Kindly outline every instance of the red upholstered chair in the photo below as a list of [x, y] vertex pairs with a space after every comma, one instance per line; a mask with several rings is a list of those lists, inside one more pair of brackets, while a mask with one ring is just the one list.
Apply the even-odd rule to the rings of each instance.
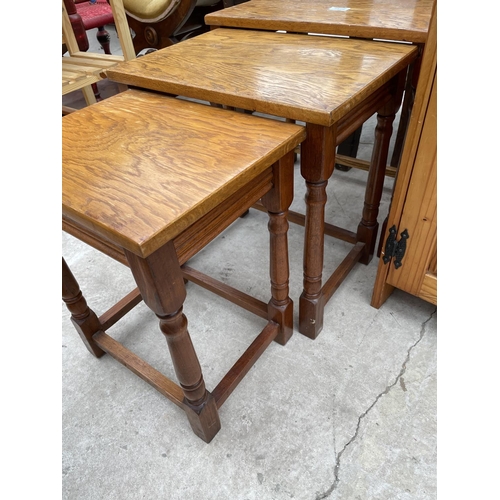
[[[89, 48], [89, 43], [87, 35], [87, 30], [98, 28], [96, 36], [99, 43], [103, 49], [105, 54], [111, 54], [110, 47], [110, 36], [108, 32], [105, 28], [105, 24], [112, 24], [114, 21], [112, 10], [107, 0], [63, 0], [70, 19], [72, 28], [76, 38], [79, 50], [83, 52], [87, 52]], [[100, 94], [96, 82], [92, 86], [96, 99], [100, 100]]]
[[[123, 61], [132, 59], [136, 57], [128, 24], [122, 0], [110, 0], [118, 41], [123, 55], [104, 54], [87, 50], [83, 51], [79, 46], [75, 35], [75, 31], [68, 14], [66, 6], [68, 2], [74, 6], [73, 0], [62, 0], [62, 40], [63, 46], [62, 69], [62, 96], [75, 91], [82, 91], [88, 105], [95, 103], [97, 98], [91, 87], [105, 77], [105, 70], [110, 68]], [[70, 113], [73, 109], [63, 106], [63, 115]], [[87, 35], [84, 28], [79, 34]]]
[[107, 0], [64, 0], [65, 5], [76, 37], [79, 48], [82, 52], [86, 52], [89, 48], [89, 44], [86, 31], [98, 28], [96, 37], [101, 46], [106, 54], [111, 54], [110, 49], [110, 38], [109, 34], [105, 28], [105, 25], [113, 24], [114, 22], [112, 10]]

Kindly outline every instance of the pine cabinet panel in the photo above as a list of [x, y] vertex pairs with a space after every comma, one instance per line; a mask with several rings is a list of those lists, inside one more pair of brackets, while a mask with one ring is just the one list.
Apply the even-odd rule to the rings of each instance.
[[[381, 236], [385, 242], [391, 228], [396, 228], [396, 250], [405, 245], [405, 251], [400, 265], [395, 265], [395, 257], [390, 258], [393, 253], [383, 243], [371, 305], [379, 308], [396, 287], [437, 305], [437, 64], [436, 13], [434, 9], [422, 63], [422, 70], [418, 84], [414, 107], [396, 181], [385, 233]], [[408, 238], [400, 236], [406, 230]]]

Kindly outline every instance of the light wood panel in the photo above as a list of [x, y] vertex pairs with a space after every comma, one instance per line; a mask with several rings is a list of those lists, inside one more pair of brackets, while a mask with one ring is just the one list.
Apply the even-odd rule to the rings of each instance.
[[417, 296], [421, 296], [432, 303], [437, 303], [436, 288], [436, 277], [437, 267], [436, 263], [437, 249], [436, 241], [437, 235], [437, 76], [434, 81], [422, 131], [419, 148], [415, 160], [415, 166], [409, 187], [398, 233], [407, 228], [410, 235], [402, 267], [398, 270], [391, 265], [387, 279], [389, 284]]
[[70, 57], [63, 58], [62, 71], [62, 95], [78, 90], [93, 83], [99, 82], [102, 78], [101, 73], [106, 69], [111, 67], [124, 60], [123, 56], [112, 56], [106, 55], [106, 58], [95, 58], [84, 52], [78, 52]]
[[207, 25], [229, 27], [330, 34], [368, 38], [381, 38], [389, 40], [399, 40], [417, 43], [425, 43], [432, 9], [433, 0], [337, 0], [333, 2], [329, 0], [252, 0], [236, 6], [209, 14], [204, 18]]
[[63, 214], [99, 235], [141, 256], [147, 256], [167, 241], [172, 239], [276, 161], [305, 138], [305, 129], [298, 125], [261, 118], [141, 91], [127, 91], [92, 106], [73, 113], [63, 119]]
[[[391, 261], [387, 265], [380, 258], [371, 304], [375, 307], [380, 307], [396, 287], [437, 305], [437, 71], [437, 12], [435, 3], [431, 20], [428, 38], [422, 61], [422, 68], [418, 84], [413, 113], [410, 121], [407, 138], [395, 186], [387, 227], [397, 226], [398, 240], [402, 231], [407, 230], [409, 234], [401, 267], [396, 269]], [[382, 235], [383, 240], [387, 237], [387, 233]], [[382, 257], [386, 254], [383, 248]]]
[[109, 78], [123, 84], [195, 98], [297, 120], [329, 126], [338, 120], [408, 65], [417, 56], [417, 48], [409, 45], [361, 40], [286, 34], [221, 28], [114, 67], [106, 72]]

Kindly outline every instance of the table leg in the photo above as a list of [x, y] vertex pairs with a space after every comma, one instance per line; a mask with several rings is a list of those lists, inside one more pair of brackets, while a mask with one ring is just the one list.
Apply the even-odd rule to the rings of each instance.
[[359, 262], [367, 265], [373, 257], [379, 224], [377, 220], [384, 183], [390, 142], [394, 120], [401, 103], [405, 83], [406, 69], [394, 78], [395, 87], [391, 100], [377, 112], [377, 125], [375, 129], [375, 137], [365, 193], [364, 207], [362, 214], [362, 218], [357, 230], [357, 240], [366, 243]]
[[413, 104], [414, 98], [414, 89], [412, 83], [412, 78], [414, 62], [408, 68], [407, 81], [406, 79], [404, 99], [402, 106], [397, 133], [392, 156], [390, 161], [390, 165], [396, 168], [399, 167], [404, 141]]
[[220, 422], [216, 405], [214, 398], [206, 389], [200, 365], [187, 328], [187, 320], [182, 311], [186, 294], [184, 282], [173, 242], [169, 242], [148, 257], [143, 259], [125, 249], [125, 253], [134, 277], [145, 303], [156, 314], [160, 321], [160, 329], [165, 336], [178, 380], [184, 395], [185, 410], [189, 421], [195, 434], [205, 441], [210, 442], [220, 429]]
[[333, 172], [335, 159], [336, 131], [333, 127], [327, 127], [310, 124], [306, 124], [307, 136], [301, 147], [301, 173], [306, 182], [307, 190], [305, 199], [306, 207], [303, 267], [303, 291], [300, 297], [299, 308], [299, 332], [307, 337], [315, 339], [323, 327], [323, 318], [324, 304], [322, 298], [322, 277], [324, 250], [324, 220], [325, 206], [327, 198], [326, 191], [328, 180]]
[[373, 257], [379, 224], [377, 218], [379, 211], [379, 207], [383, 189], [390, 140], [392, 132], [392, 124], [396, 115], [392, 113], [386, 115], [382, 111], [377, 114], [377, 125], [375, 131], [375, 139], [365, 194], [364, 205], [362, 215], [362, 219], [358, 227], [357, 234], [358, 240], [366, 244], [359, 262], [367, 265]]
[[69, 268], [63, 257], [62, 262], [62, 298], [71, 314], [71, 320], [74, 326], [88, 350], [96, 357], [99, 358], [105, 354], [103, 350], [99, 348], [92, 338], [94, 334], [101, 330], [101, 325], [94, 311], [89, 308], [76, 279]]
[[289, 226], [287, 215], [288, 209], [293, 199], [294, 152], [292, 151], [273, 165], [273, 188], [263, 196], [261, 201], [268, 211], [269, 219], [268, 227], [270, 236], [270, 276], [272, 297], [268, 305], [268, 319], [277, 323], [282, 327], [275, 340], [281, 345], [285, 345], [291, 337], [293, 332], [293, 303], [289, 296], [288, 230]]
[[407, 81], [406, 79], [404, 100], [402, 104], [401, 114], [395, 143], [390, 165], [397, 168], [399, 167], [409, 121], [413, 107], [418, 79], [420, 72], [423, 48], [424, 48], [422, 44], [419, 48], [419, 55], [417, 58], [408, 68]]

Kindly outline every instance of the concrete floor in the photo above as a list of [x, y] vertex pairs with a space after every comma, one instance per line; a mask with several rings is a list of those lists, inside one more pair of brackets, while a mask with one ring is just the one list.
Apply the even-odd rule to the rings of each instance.
[[[220, 410], [222, 429], [209, 445], [194, 436], [183, 412], [108, 355], [97, 361], [87, 351], [70, 322], [66, 307], [62, 305], [62, 437], [62, 495], [64, 499], [163, 499], [298, 500], [436, 499], [437, 427], [436, 409], [437, 371], [437, 307], [397, 290], [378, 311], [369, 305], [379, 259], [375, 258], [368, 266], [358, 264], [326, 306], [323, 332], [313, 341], [296, 332], [285, 347], [272, 343]], [[212, 390], [261, 329], [263, 321], [190, 283], [184, 310], [208, 389]], [[267, 217], [253, 209], [189, 262], [191, 266], [266, 301], [268, 297]], [[128, 269], [63, 233], [61, 249], [91, 307], [99, 315], [135, 287]], [[142, 303], [107, 332], [166, 375], [175, 379], [165, 342], [154, 316]], [[366, 174], [358, 170], [335, 172], [328, 187], [327, 221], [355, 230], [360, 218]], [[301, 290], [303, 228], [291, 224], [289, 234], [290, 266], [290, 295], [297, 307]], [[325, 277], [340, 262], [351, 246], [327, 236], [325, 244]], [[364, 128], [358, 157], [369, 160], [374, 126], [372, 119]], [[297, 161], [294, 209], [303, 210], [304, 186]], [[387, 215], [393, 181], [387, 177], [379, 219]], [[65, 103], [79, 107], [79, 96], [66, 96]], [[102, 82], [103, 96], [113, 93], [113, 84]], [[295, 325], [299, 308], [295, 307]]]

